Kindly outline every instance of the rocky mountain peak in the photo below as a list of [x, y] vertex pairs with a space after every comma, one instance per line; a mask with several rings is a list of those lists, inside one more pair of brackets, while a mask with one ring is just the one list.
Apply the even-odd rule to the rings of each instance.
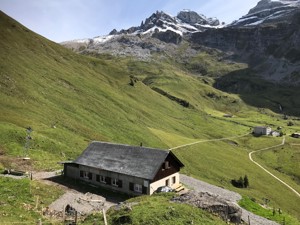
[[207, 18], [203, 15], [197, 13], [193, 11], [187, 10], [183, 10], [185, 11], [180, 11], [177, 16], [177, 18], [186, 23], [194, 25], [198, 24], [203, 25], [217, 26], [221, 24], [220, 23], [218, 19], [214, 18]]
[[141, 30], [145, 32], [146, 31], [154, 27], [155, 26], [162, 28], [164, 27], [164, 24], [168, 23], [172, 24], [176, 24], [177, 23], [175, 18], [170, 15], [167, 14], [162, 11], [157, 11], [157, 12], [152, 14], [149, 18], [147, 18], [143, 24], [143, 21], [140, 27], [139, 26], [140, 30]]
[[275, 9], [279, 7], [289, 7], [295, 5], [295, 3], [300, 2], [297, 0], [276, 0], [278, 1], [270, 0], [262, 0], [258, 2], [258, 3], [254, 8], [250, 9], [249, 13], [248, 14], [258, 13], [259, 12], [267, 10], [268, 11]]
[[182, 36], [183, 34], [188, 33], [194, 32], [203, 31], [210, 28], [217, 28], [220, 24], [219, 20], [215, 18], [207, 18], [203, 15], [199, 15], [199, 14], [193, 11], [187, 10], [179, 12], [177, 16], [172, 16], [162, 11], [157, 11], [143, 21], [142, 21], [140, 26], [132, 27], [128, 29], [123, 29], [119, 31], [119, 32], [115, 30], [111, 31], [110, 35], [121, 34], [134, 34], [132, 33], [141, 34], [163, 32], [173, 32], [177, 33]]
[[240, 20], [235, 21], [231, 24], [228, 26], [256, 26], [262, 24], [272, 23], [277, 22], [283, 20], [287, 21], [288, 20], [298, 11], [300, 10], [300, 0], [260, 0], [255, 7], [249, 10], [248, 14], [239, 19]]

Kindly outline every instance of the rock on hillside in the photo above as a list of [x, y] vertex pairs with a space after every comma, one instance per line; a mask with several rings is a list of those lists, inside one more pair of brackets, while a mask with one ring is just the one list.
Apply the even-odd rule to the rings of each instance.
[[194, 206], [205, 210], [211, 212], [218, 214], [222, 219], [226, 221], [228, 220], [233, 223], [237, 224], [241, 223], [242, 209], [233, 203], [223, 199], [222, 197], [205, 192], [203, 192], [199, 193], [194, 191], [190, 191], [186, 193], [172, 199], [173, 202], [190, 204]]

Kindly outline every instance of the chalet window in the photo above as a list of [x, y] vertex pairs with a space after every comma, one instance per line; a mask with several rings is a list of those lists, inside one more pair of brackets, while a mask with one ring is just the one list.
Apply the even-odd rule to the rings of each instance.
[[135, 184], [130, 182], [129, 185], [129, 190], [140, 193], [147, 194], [147, 192], [148, 188], [144, 186], [139, 184]]
[[134, 191], [140, 193], [142, 193], [143, 190], [142, 189], [143, 186], [139, 184], [134, 184]]
[[165, 186], [169, 186], [169, 180], [168, 178], [165, 182]]
[[149, 185], [149, 181], [148, 180], [144, 180], [143, 185], [144, 187], [148, 187]]
[[118, 179], [113, 178], [112, 181], [112, 185], [114, 186], [118, 186]]
[[113, 182], [111, 183], [112, 185], [117, 187], [122, 188], [122, 180], [117, 179], [113, 178], [111, 181]]
[[111, 185], [111, 178], [109, 177], [105, 177], [105, 183], [109, 185]]
[[169, 169], [170, 168], [169, 163], [169, 161], [165, 161], [164, 169], [165, 167], [165, 169]]
[[105, 176], [100, 175], [96, 175], [96, 180], [97, 182], [106, 183], [105, 178]]
[[165, 161], [162, 167], [162, 171], [166, 170], [164, 169], [169, 169], [170, 168], [169, 161]]
[[101, 176], [100, 174], [100, 182], [102, 183], [106, 183], [105, 179], [107, 178], [105, 176]]
[[92, 180], [92, 173], [85, 171], [80, 171], [80, 177], [83, 177], [81, 178]]
[[176, 176], [173, 176], [172, 179], [172, 184], [175, 184], [176, 182]]

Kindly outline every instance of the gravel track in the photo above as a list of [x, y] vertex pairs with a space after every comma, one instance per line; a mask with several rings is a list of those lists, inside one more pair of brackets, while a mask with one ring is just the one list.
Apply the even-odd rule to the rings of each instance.
[[[207, 183], [185, 175], [180, 174], [180, 178], [182, 183], [188, 187], [198, 192], [207, 192], [212, 194], [217, 195], [226, 200], [232, 202], [236, 204], [242, 198], [241, 195], [235, 192], [224, 189]], [[53, 210], [57, 210], [61, 209], [61, 201], [65, 204], [68, 202], [72, 202], [73, 199], [86, 198], [85, 193], [80, 193], [74, 190], [64, 187], [64, 188], [68, 194], [63, 196], [57, 200], [58, 202], [52, 204], [51, 209]], [[248, 222], [248, 215], [250, 219], [251, 225], [280, 225], [277, 223], [269, 220], [262, 217], [256, 215], [242, 208], [242, 219], [246, 222]], [[40, 172], [33, 174], [33, 178], [44, 182], [52, 185], [56, 184], [52, 182], [45, 179], [50, 177], [55, 176], [55, 172]], [[104, 206], [105, 210], [106, 210], [116, 203], [104, 200]], [[90, 203], [88, 206], [82, 205], [82, 208], [80, 208], [80, 211], [85, 211], [85, 208], [90, 207]], [[68, 200], [66, 202], [66, 196]], [[92, 199], [98, 199], [97, 197]]]
[[[188, 176], [181, 174], [180, 175], [180, 179], [182, 183], [198, 192], [207, 192], [216, 195], [220, 196], [224, 199], [228, 201], [232, 202], [236, 204], [242, 198], [241, 195], [235, 192], [224, 189], [207, 183]], [[256, 215], [242, 208], [242, 220], [248, 223], [248, 215], [252, 225], [280, 225], [277, 223]]]

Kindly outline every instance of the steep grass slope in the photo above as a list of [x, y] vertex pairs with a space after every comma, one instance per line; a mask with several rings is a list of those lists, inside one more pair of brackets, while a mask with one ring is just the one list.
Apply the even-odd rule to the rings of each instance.
[[[253, 125], [270, 125], [274, 128], [282, 126], [285, 132], [297, 131], [300, 122], [293, 121], [295, 125], [291, 128], [286, 128], [286, 120], [269, 110], [255, 108], [248, 106], [236, 95], [223, 92], [212, 87], [213, 80], [204, 77], [194, 76], [171, 61], [140, 62], [129, 58], [116, 58], [108, 56], [95, 57], [78, 55], [30, 31], [15, 21], [0, 12], [0, 59], [1, 63], [0, 68], [0, 170], [5, 167], [26, 170], [52, 170], [59, 167], [56, 162], [76, 158], [91, 140], [98, 140], [148, 146], [166, 149], [199, 140], [236, 136], [250, 132]], [[233, 189], [230, 184], [230, 180], [248, 173], [250, 178], [250, 189], [236, 191], [259, 199], [267, 195], [265, 190], [270, 190], [268, 197], [274, 207], [280, 206], [284, 210], [299, 218], [299, 208], [295, 207], [299, 201], [289, 193], [282, 195], [286, 190], [247, 161], [247, 154], [252, 149], [257, 149], [279, 142], [277, 138], [256, 139], [250, 136], [240, 141], [209, 143], [175, 150], [186, 166], [184, 172], [218, 185]], [[28, 152], [31, 160], [25, 163], [20, 159], [25, 155], [26, 129], [29, 125], [33, 130]], [[289, 174], [282, 174], [292, 186], [299, 189], [299, 184], [290, 178]], [[234, 118], [224, 118], [223, 114], [234, 114]], [[266, 181], [272, 183], [272, 189], [268, 188]], [[296, 162], [290, 166], [296, 169]], [[291, 170], [284, 165], [284, 171]], [[283, 204], [286, 200], [291, 204]], [[297, 150], [291, 147], [291, 151]], [[234, 170], [232, 165], [236, 165]], [[236, 143], [239, 147], [235, 148]]]
[[[234, 101], [238, 97], [228, 95], [214, 89], [209, 85], [205, 84], [196, 77], [188, 76], [171, 65], [162, 63], [147, 63], [135, 62], [129, 59], [110, 58], [105, 60], [77, 55], [66, 49], [35, 34], [16, 22], [1, 14], [1, 62], [0, 75], [1, 93], [1, 121], [0, 128], [2, 132], [0, 139], [1, 150], [10, 155], [19, 156], [23, 154], [26, 134], [25, 128], [29, 126], [33, 128], [30, 150], [31, 157], [35, 161], [34, 165], [44, 169], [53, 166], [56, 161], [75, 157], [92, 140], [111, 141], [138, 145], [142, 142], [146, 146], [166, 148], [170, 147], [152, 132], [151, 128], [183, 136], [187, 138], [200, 138], [204, 136], [222, 136], [229, 133], [245, 132], [244, 126], [232, 130], [230, 123], [214, 120], [208, 122], [205, 118], [206, 113], [205, 108], [221, 111], [227, 107], [231, 110], [228, 106], [229, 101]], [[193, 107], [186, 108], [165, 96], [153, 90], [153, 85], [189, 102]], [[207, 129], [203, 131], [203, 126], [219, 126], [220, 123], [228, 127], [230, 131]], [[137, 75], [142, 78], [133, 85], [129, 85], [130, 77]], [[212, 96], [220, 96], [220, 101], [216, 103]], [[240, 103], [240, 108], [248, 108], [244, 104]], [[146, 80], [152, 80], [150, 86]]]

